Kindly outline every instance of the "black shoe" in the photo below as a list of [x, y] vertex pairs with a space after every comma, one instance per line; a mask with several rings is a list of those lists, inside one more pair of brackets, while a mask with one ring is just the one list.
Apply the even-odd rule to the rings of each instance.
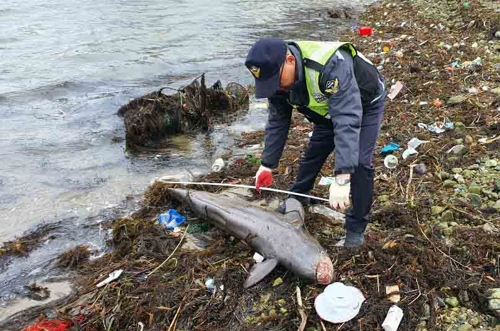
[[363, 245], [365, 241], [364, 237], [364, 233], [359, 233], [347, 231], [345, 240], [344, 245], [344, 247], [349, 248], [355, 248], [359, 247]]

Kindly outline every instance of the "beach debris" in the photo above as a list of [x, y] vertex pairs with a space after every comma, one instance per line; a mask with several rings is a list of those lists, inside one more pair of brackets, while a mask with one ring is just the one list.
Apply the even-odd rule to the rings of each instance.
[[392, 155], [387, 155], [384, 159], [384, 166], [389, 169], [395, 169], [398, 165], [398, 159], [396, 156]]
[[341, 225], [345, 223], [345, 214], [341, 213], [330, 208], [324, 205], [319, 204], [315, 204], [310, 207], [309, 208], [309, 212], [322, 215], [328, 218], [334, 223], [338, 225]]
[[409, 156], [414, 154], [418, 154], [418, 152], [416, 149], [422, 144], [430, 142], [428, 141], [423, 141], [419, 139], [414, 137], [407, 143], [408, 147], [403, 153], [402, 157], [405, 159]]
[[316, 297], [314, 305], [317, 313], [322, 319], [332, 323], [344, 323], [354, 318], [358, 314], [365, 299], [360, 290], [352, 286], [347, 286], [340, 282], [336, 282], [327, 286], [323, 292]]
[[123, 269], [118, 269], [120, 270], [116, 270], [109, 274], [108, 278], [105, 279], [96, 285], [99, 288], [104, 286], [119, 278], [123, 272]]
[[321, 177], [320, 182], [319, 180], [318, 185], [323, 186], [328, 186], [334, 183], [334, 177]]
[[373, 34], [373, 28], [365, 26], [361, 27], [359, 27], [359, 34], [362, 36], [372, 36]]
[[389, 310], [387, 315], [382, 325], [383, 329], [386, 331], [395, 331], [397, 330], [402, 319], [404, 314], [402, 309], [395, 305], [393, 305]]
[[402, 83], [399, 81], [397, 81], [393, 86], [392, 84], [390, 91], [388, 95], [387, 95], [389, 99], [394, 100], [404, 87], [403, 83]]
[[166, 212], [168, 213], [160, 214], [158, 217], [158, 221], [160, 225], [164, 226], [168, 230], [173, 231], [181, 225], [186, 222], [186, 218], [176, 210], [174, 209], [170, 209]]
[[446, 118], [443, 122], [436, 122], [432, 124], [419, 123], [417, 124], [419, 128], [421, 128], [425, 129], [430, 132], [438, 133], [439, 134], [445, 132], [445, 131], [454, 129], [454, 124], [450, 120]]
[[456, 145], [451, 148], [447, 151], [448, 154], [452, 153], [456, 155], [460, 154], [465, 148], [465, 145], [461, 144], [460, 145]]
[[388, 154], [393, 152], [399, 150], [400, 148], [399, 144], [398, 144], [394, 142], [390, 142], [390, 143], [386, 145], [382, 148], [380, 153], [384, 155], [384, 154]]
[[211, 169], [213, 170], [211, 171], [217, 172], [221, 171], [224, 168], [225, 164], [224, 160], [222, 158], [218, 158], [212, 165]]
[[264, 257], [263, 256], [256, 252], [255, 252], [253, 256], [253, 258], [256, 263], [260, 263], [264, 261]]
[[396, 303], [400, 301], [401, 299], [399, 286], [397, 285], [389, 285], [387, 286], [386, 287], [386, 295], [388, 296], [388, 300], [394, 303]]

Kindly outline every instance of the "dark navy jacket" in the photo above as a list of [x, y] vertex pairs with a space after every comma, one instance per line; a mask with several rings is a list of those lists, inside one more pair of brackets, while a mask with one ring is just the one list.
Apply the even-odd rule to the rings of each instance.
[[[341, 49], [336, 52], [325, 66], [320, 84], [337, 78], [339, 82], [339, 91], [329, 96], [329, 116], [323, 117], [306, 107], [308, 103], [308, 94], [304, 74], [302, 59], [300, 52], [294, 45], [288, 45], [290, 50], [296, 59], [296, 82], [288, 92], [278, 92], [269, 99], [269, 116], [265, 131], [265, 146], [262, 157], [262, 165], [273, 169], [277, 167], [285, 145], [291, 121], [292, 105], [299, 105], [297, 110], [304, 115], [310, 121], [320, 126], [331, 127], [334, 132], [335, 154], [335, 173], [353, 173], [358, 164], [359, 146], [359, 137], [364, 105], [374, 102], [384, 95], [384, 86], [382, 77], [377, 72], [375, 77], [368, 78], [364, 72], [373, 71], [371, 67], [368, 71], [365, 66], [374, 66], [360, 54], [355, 61], [348, 51]], [[370, 80], [371, 85], [365, 84], [359, 79]]]

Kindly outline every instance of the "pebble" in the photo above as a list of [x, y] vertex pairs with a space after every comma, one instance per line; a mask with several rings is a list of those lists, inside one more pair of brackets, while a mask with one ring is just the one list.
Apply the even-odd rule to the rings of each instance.
[[452, 171], [453, 173], [458, 174], [463, 172], [463, 169], [461, 168], [453, 168]]
[[494, 159], [492, 159], [485, 162], [485, 164], [486, 167], [494, 168], [495, 167], [498, 165], [498, 161]]
[[468, 189], [469, 192], [472, 193], [479, 195], [481, 194], [481, 187], [480, 187], [476, 184], [471, 184]]
[[425, 164], [421, 163], [416, 165], [415, 164], [414, 170], [416, 173], [422, 175], [426, 173], [427, 171]]
[[443, 187], [446, 188], [454, 188], [456, 186], [456, 182], [452, 180], [448, 179], [443, 182]]
[[476, 317], [474, 317], [470, 319], [469, 318], [468, 322], [471, 326], [476, 327], [480, 324], [480, 320]]
[[477, 194], [473, 193], [469, 193], [467, 196], [472, 205], [473, 205], [478, 208], [480, 208], [482, 204], [482, 200], [480, 196]]
[[471, 325], [466, 323], [466, 324], [461, 325], [458, 329], [458, 331], [471, 331], [473, 329]]
[[473, 177], [475, 172], [472, 170], [468, 170], [467, 168], [464, 172], [464, 177], [468, 178]]
[[460, 104], [466, 101], [467, 100], [467, 96], [463, 95], [456, 95], [449, 98], [447, 104], [450, 105], [455, 105]]
[[454, 220], [454, 214], [452, 210], [447, 210], [443, 212], [441, 216], [441, 219], [446, 222], [450, 222]]
[[378, 201], [383, 202], [385, 202], [389, 201], [389, 196], [387, 195], [382, 195], [378, 196]]
[[474, 164], [470, 166], [466, 169], [471, 170], [478, 170], [480, 169], [480, 165], [478, 164]]
[[439, 222], [437, 225], [438, 228], [442, 230], [447, 229], [449, 226], [447, 222]]
[[472, 144], [474, 140], [473, 139], [470, 135], [467, 135], [465, 138], [465, 143], [468, 144]]
[[458, 183], [463, 184], [465, 183], [465, 180], [463, 176], [459, 174], [455, 174], [454, 179], [455, 177], [455, 179]]
[[273, 287], [275, 287], [281, 285], [283, 283], [283, 279], [280, 277], [276, 278], [273, 282]]
[[455, 297], [449, 297], [444, 300], [447, 305], [451, 307], [455, 308], [459, 306], [459, 302], [457, 298]]
[[432, 206], [431, 209], [431, 215], [440, 215], [446, 208], [447, 207], [436, 206]]

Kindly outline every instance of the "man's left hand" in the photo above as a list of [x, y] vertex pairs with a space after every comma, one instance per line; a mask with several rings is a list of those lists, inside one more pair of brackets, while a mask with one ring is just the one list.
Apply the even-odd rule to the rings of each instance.
[[347, 183], [338, 183], [343, 180], [335, 180], [331, 185], [329, 191], [329, 202], [331, 207], [343, 211], [350, 206], [350, 201], [349, 197], [350, 193], [350, 175], [338, 175], [342, 179], [347, 179]]

